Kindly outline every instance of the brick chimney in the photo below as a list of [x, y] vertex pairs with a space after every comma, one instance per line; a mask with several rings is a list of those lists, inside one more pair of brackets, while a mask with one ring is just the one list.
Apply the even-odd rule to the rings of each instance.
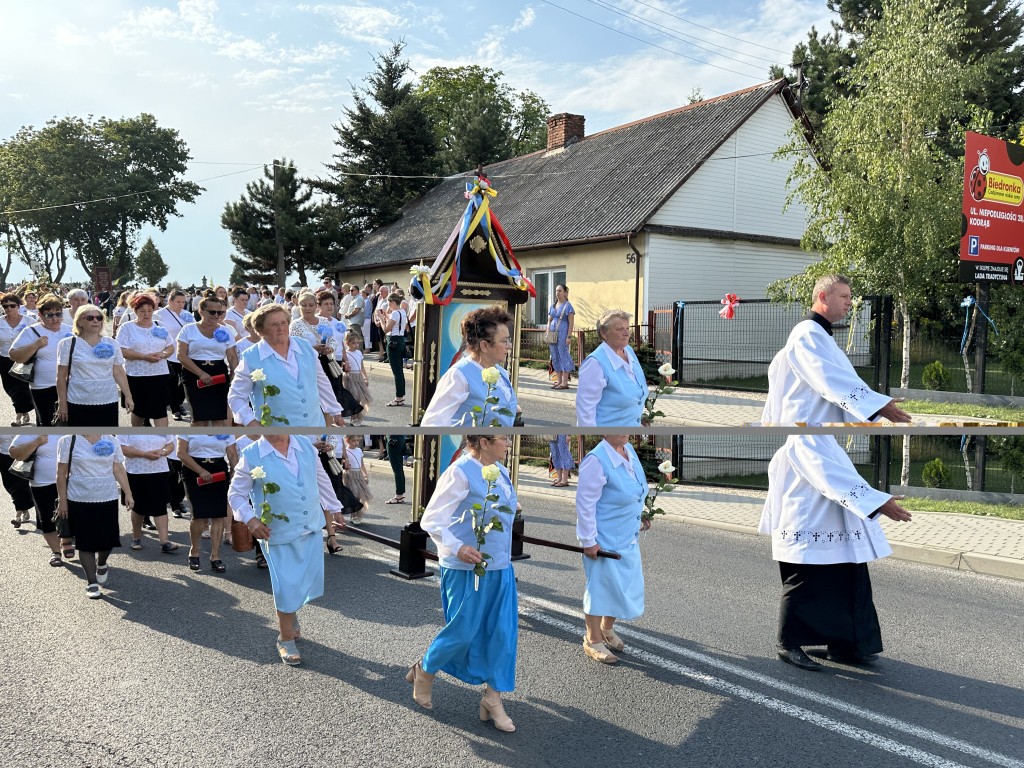
[[560, 113], [547, 118], [547, 151], [561, 149], [573, 141], [584, 139], [584, 130], [585, 116], [567, 113]]

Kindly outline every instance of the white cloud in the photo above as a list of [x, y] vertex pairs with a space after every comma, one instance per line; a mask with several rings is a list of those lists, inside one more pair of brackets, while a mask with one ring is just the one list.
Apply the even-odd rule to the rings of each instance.
[[53, 40], [56, 45], [63, 48], [72, 47], [94, 45], [95, 39], [89, 35], [86, 30], [72, 23], [61, 23], [53, 30]]
[[218, 5], [212, 0], [179, 0], [175, 9], [146, 7], [139, 11], [130, 10], [121, 22], [101, 37], [125, 50], [137, 49], [151, 39], [174, 39], [211, 42], [221, 35], [213, 20]]
[[331, 4], [318, 4], [316, 5], [300, 5], [295, 8], [301, 11], [309, 12], [326, 17], [332, 20], [338, 32], [359, 41], [381, 44], [388, 43], [388, 35], [407, 26], [408, 19], [385, 8], [368, 6]]
[[526, 6], [520, 13], [513, 24], [511, 31], [514, 32], [519, 32], [533, 25], [536, 18], [536, 13], [532, 7]]

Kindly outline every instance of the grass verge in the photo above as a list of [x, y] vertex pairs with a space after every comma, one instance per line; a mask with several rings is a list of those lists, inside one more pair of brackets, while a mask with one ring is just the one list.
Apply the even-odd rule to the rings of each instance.
[[924, 499], [909, 497], [900, 503], [908, 509], [912, 511], [952, 513], [994, 517], [1017, 520], [1024, 520], [1024, 507], [1001, 504], [988, 504], [973, 502]]

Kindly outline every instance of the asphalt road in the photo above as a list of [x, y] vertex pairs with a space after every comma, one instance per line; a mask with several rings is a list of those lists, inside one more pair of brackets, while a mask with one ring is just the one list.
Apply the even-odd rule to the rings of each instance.
[[[26, 527], [0, 529], [5, 588], [0, 632], [5, 655], [0, 683], [0, 752], [11, 766], [638, 766], [1024, 766], [1024, 671], [1020, 647], [1024, 583], [892, 560], [875, 564], [872, 571], [887, 653], [870, 669], [828, 666], [822, 673], [804, 673], [773, 658], [773, 641], [779, 586], [766, 539], [660, 520], [642, 541], [647, 585], [647, 613], [620, 632], [628, 646], [619, 665], [606, 667], [586, 658], [581, 649], [583, 576], [578, 555], [533, 546], [531, 559], [518, 563], [520, 622], [518, 681], [505, 706], [518, 730], [508, 735], [477, 719], [478, 692], [441, 674], [434, 685], [434, 710], [420, 710], [402, 676], [443, 624], [436, 580], [403, 581], [387, 574], [395, 551], [353, 536], [343, 538], [344, 552], [327, 560], [327, 594], [303, 610], [302, 667], [286, 668], [275, 655], [269, 576], [254, 567], [251, 555], [226, 554], [227, 574], [210, 573], [204, 547], [203, 570], [194, 575], [185, 568], [185, 549], [165, 557], [149, 536], [142, 552], [117, 551], [103, 601], [86, 600], [80, 567], [49, 568], [43, 538]], [[573, 542], [573, 508], [541, 497], [522, 497], [529, 535]], [[365, 527], [394, 536], [409, 514], [410, 506], [383, 506], [372, 505]], [[370, 482], [378, 501], [394, 491], [386, 475], [373, 473]], [[186, 544], [186, 521], [172, 520], [173, 539]], [[0, 520], [9, 517], [10, 501], [4, 496]]]

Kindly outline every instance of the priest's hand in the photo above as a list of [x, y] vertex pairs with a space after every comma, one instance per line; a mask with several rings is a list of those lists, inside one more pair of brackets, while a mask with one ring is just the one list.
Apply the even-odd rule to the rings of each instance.
[[891, 519], [902, 522], [909, 522], [912, 516], [910, 512], [897, 503], [898, 500], [903, 500], [905, 496], [894, 496], [876, 510], [880, 513], [883, 514]]
[[876, 415], [892, 422], [910, 423], [912, 419], [911, 415], [896, 405], [903, 402], [904, 398], [894, 398], [885, 406], [878, 411]]

